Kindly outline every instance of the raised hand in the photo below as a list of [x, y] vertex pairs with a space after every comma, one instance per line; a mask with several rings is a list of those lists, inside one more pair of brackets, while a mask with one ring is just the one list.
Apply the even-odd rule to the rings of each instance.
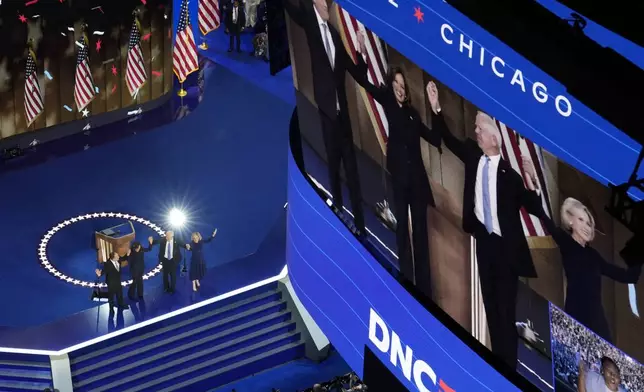
[[216, 235], [218, 230], [219, 229], [215, 229], [212, 234], [213, 239]]
[[430, 104], [431, 108], [434, 114], [438, 114], [441, 109], [438, 94], [438, 90], [436, 85], [433, 81], [427, 82], [426, 89], [427, 94]]
[[95, 271], [96, 275], [100, 277], [101, 275], [101, 271], [100, 269], [96, 269]]
[[151, 246], [153, 244], [154, 240], [152, 236], [151, 235], [148, 239], [148, 240]]
[[522, 163], [524, 171], [527, 176], [527, 183], [528, 189], [532, 190], [536, 190], [538, 185], [538, 180], [535, 168], [533, 163], [531, 159], [526, 156], [522, 156]]
[[131, 254], [131, 249], [128, 249], [127, 256], [130, 256]]
[[185, 246], [188, 251], [192, 250], [191, 249], [191, 248], [190, 244], [186, 244]]

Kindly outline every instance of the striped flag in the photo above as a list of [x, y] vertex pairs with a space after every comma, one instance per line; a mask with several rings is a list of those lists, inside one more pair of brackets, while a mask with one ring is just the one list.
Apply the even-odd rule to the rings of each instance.
[[83, 33], [82, 41], [75, 44], [80, 47], [79, 48], [76, 68], [74, 94], [76, 106], [78, 111], [82, 111], [94, 98], [96, 95], [96, 90], [89, 64], [89, 42], [85, 33]]
[[143, 55], [140, 44], [141, 40], [141, 28], [139, 22], [135, 15], [130, 36], [127, 58], [125, 80], [131, 96], [133, 97], [137, 94], [139, 89], [145, 84], [147, 77]]
[[25, 112], [27, 123], [28, 128], [44, 110], [44, 100], [40, 87], [36, 70], [36, 55], [30, 46], [28, 52], [25, 71], [25, 87], [24, 98]]
[[202, 34], [205, 35], [212, 31], [217, 29], [221, 23], [221, 13], [219, 7], [219, 0], [199, 0], [198, 14], [198, 18], [199, 28]]
[[[524, 138], [501, 122], [496, 120], [503, 139], [502, 148], [502, 157], [509, 162], [513, 169], [522, 175], [524, 182], [527, 177], [524, 170], [522, 160], [522, 156], [526, 156], [530, 158], [534, 165], [539, 181], [539, 187], [541, 190], [541, 198], [544, 209], [550, 217], [552, 209], [551, 209], [548, 189], [544, 174], [544, 163], [541, 148], [530, 141]], [[549, 235], [547, 230], [539, 218], [530, 215], [523, 207], [520, 212], [523, 229], [526, 236], [545, 236]]]
[[[379, 37], [369, 30], [365, 29], [364, 25], [358, 21], [338, 5], [338, 17], [341, 27], [341, 34], [351, 56], [355, 63], [357, 56], [358, 43], [357, 39], [358, 33], [365, 32], [366, 61], [368, 66], [368, 78], [371, 83], [377, 86], [381, 84], [385, 84], [388, 71], [388, 62], [385, 49]], [[363, 99], [378, 138], [382, 151], [386, 153], [386, 144], [388, 140], [388, 122], [382, 106], [377, 102], [367, 93], [361, 89]]]
[[198, 70], [199, 68], [197, 50], [192, 30], [190, 25], [187, 0], [183, 0], [181, 7], [177, 33], [175, 40], [173, 52], [173, 70], [180, 82], [183, 83], [189, 74]]

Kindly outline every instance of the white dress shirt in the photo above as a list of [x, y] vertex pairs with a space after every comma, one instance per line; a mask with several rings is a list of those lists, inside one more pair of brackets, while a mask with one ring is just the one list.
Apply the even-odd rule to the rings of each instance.
[[117, 271], [121, 270], [120, 269], [120, 266], [118, 261], [112, 260], [112, 262]]
[[166, 241], [166, 245], [165, 252], [164, 254], [166, 259], [171, 260], [173, 257], [173, 241]]
[[[501, 158], [500, 154], [495, 156], [489, 156], [490, 160], [488, 169], [489, 169], [488, 175], [489, 185], [490, 207], [493, 224], [493, 233], [494, 233], [500, 236], [502, 235], [497, 213], [498, 209], [497, 202], [497, 176], [498, 166]], [[475, 212], [476, 216], [481, 223], [485, 224], [484, 216], [482, 178], [483, 170], [487, 156], [486, 155], [482, 155], [479, 161], [476, 178], [475, 191]]]
[[[336, 50], [330, 30], [328, 23], [322, 19], [319, 13], [315, 7], [314, 8], [315, 13], [318, 23], [318, 25], [323, 42], [324, 49], [327, 50], [327, 43], [330, 53], [327, 52], [327, 57], [329, 57], [331, 63], [331, 67], [335, 69]], [[340, 109], [339, 101], [337, 97], [337, 91], [336, 94], [336, 104], [338, 112]]]
[[233, 14], [232, 19], [234, 24], [235, 23], [236, 25], [238, 16], [238, 11], [239, 7], [233, 7]]

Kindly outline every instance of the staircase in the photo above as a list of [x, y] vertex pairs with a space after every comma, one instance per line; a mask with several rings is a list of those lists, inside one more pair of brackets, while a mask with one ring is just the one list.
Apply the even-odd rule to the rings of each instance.
[[301, 333], [276, 282], [153, 324], [77, 351], [69, 354], [71, 363], [72, 377], [75, 392], [88, 391], [98, 392], [173, 391], [206, 391], [304, 356], [305, 344]]
[[37, 391], [42, 392], [46, 387], [52, 388], [52, 378], [50, 360], [48, 356], [44, 356], [20, 354], [12, 354], [0, 353], [0, 391], [7, 392]]

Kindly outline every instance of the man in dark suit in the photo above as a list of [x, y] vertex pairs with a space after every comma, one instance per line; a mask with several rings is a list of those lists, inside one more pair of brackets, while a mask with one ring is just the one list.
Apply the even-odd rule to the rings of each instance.
[[232, 7], [230, 7], [226, 15], [226, 28], [229, 34], [229, 38], [230, 42], [228, 52], [232, 52], [236, 39], [236, 51], [240, 53], [241, 49], [240, 36], [246, 22], [246, 17], [244, 12], [244, 8], [240, 4], [238, 0], [234, 0]]
[[131, 300], [135, 299], [134, 295], [137, 294], [139, 299], [143, 299], [143, 276], [145, 267], [144, 260], [144, 253], [151, 251], [151, 245], [146, 248], [143, 248], [140, 242], [134, 242], [131, 248], [126, 255], [120, 258], [120, 261], [128, 261], [130, 272], [133, 282], [129, 287], [128, 292], [128, 296]]
[[[334, 206], [340, 213], [343, 211], [341, 166], [344, 166], [352, 206], [356, 233], [360, 237], [364, 232], [364, 220], [358, 171], [347, 102], [345, 82], [346, 71], [358, 78], [361, 72], [346, 52], [340, 34], [329, 22], [329, 6], [326, 0], [312, 0], [312, 7], [307, 0], [301, 3], [297, 0], [282, 0], [285, 9], [292, 20], [303, 28], [306, 34], [311, 58], [314, 95], [322, 123], [323, 136], [327, 157], [330, 183]], [[298, 1], [298, 5], [295, 5], [290, 1]]]
[[476, 118], [476, 142], [470, 139], [462, 141], [453, 136], [448, 130], [442, 115], [436, 86], [433, 82], [427, 85], [427, 92], [434, 115], [433, 125], [442, 135], [446, 145], [465, 165], [465, 175], [463, 201], [463, 230], [476, 238], [476, 254], [483, 298], [493, 352], [515, 370], [517, 357], [516, 304], [519, 277], [537, 277], [520, 218], [520, 210], [523, 206], [530, 214], [537, 215], [541, 212], [541, 199], [539, 193], [525, 188], [523, 178], [501, 156], [502, 137], [494, 119], [481, 111]]
[[[116, 252], [110, 252], [110, 259], [103, 263], [102, 269], [96, 269], [97, 276], [105, 276], [108, 292], [108, 299], [110, 306], [110, 311], [116, 306], [121, 309], [126, 309], [129, 307], [124, 303], [121, 282], [121, 266], [119, 260], [119, 254]], [[115, 305], [114, 298], [116, 298], [116, 303]]]
[[164, 291], [170, 293], [174, 293], [176, 285], [176, 274], [178, 266], [181, 260], [181, 253], [180, 249], [186, 245], [174, 238], [174, 231], [166, 231], [165, 236], [159, 239], [149, 238], [150, 247], [157, 244], [159, 245], [158, 257], [163, 269], [163, 273]]

